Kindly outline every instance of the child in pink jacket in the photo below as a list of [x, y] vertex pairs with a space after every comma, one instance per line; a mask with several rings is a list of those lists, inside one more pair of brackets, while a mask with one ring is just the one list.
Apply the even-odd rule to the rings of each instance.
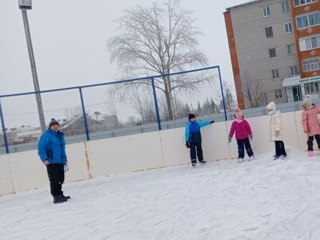
[[232, 138], [234, 134], [235, 133], [238, 146], [238, 158], [239, 158], [238, 162], [240, 163], [243, 161], [245, 152], [244, 153], [244, 148], [246, 148], [247, 153], [251, 160], [255, 159], [254, 158], [254, 154], [251, 147], [249, 139], [249, 136], [252, 141], [253, 137], [252, 132], [249, 123], [245, 120], [243, 115], [240, 109], [236, 108], [234, 113], [234, 117], [235, 119], [231, 127], [228, 140], [230, 144]]
[[308, 138], [307, 144], [308, 146], [308, 152], [307, 156], [312, 158], [313, 154], [313, 142], [314, 138], [316, 139], [318, 146], [319, 150], [320, 148], [320, 126], [319, 121], [317, 116], [320, 112], [320, 108], [317, 108], [310, 95], [306, 95], [304, 100], [303, 105], [304, 110], [302, 114], [302, 121], [304, 132], [307, 134]]

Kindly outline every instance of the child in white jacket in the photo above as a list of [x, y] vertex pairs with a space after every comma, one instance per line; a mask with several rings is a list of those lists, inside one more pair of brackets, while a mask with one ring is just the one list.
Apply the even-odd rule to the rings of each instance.
[[270, 117], [270, 140], [274, 142], [275, 142], [275, 151], [274, 160], [286, 158], [287, 154], [285, 150], [285, 146], [283, 140], [283, 135], [281, 123], [281, 112], [276, 110], [276, 106], [274, 102], [270, 102], [267, 106], [267, 110]]

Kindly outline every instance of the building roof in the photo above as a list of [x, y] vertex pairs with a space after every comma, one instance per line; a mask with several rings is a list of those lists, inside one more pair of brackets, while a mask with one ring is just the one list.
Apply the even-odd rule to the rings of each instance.
[[230, 7], [226, 8], [227, 10], [228, 11], [232, 9], [241, 7], [245, 6], [259, 2], [264, 1], [262, 0], [253, 0], [251, 1], [237, 5]]

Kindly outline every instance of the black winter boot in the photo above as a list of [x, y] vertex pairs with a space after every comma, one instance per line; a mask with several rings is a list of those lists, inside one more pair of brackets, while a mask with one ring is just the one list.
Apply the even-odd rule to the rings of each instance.
[[66, 196], [63, 194], [62, 193], [61, 197], [67, 200], [71, 198], [70, 196]]
[[67, 199], [66, 199], [61, 196], [54, 196], [53, 199], [54, 197], [53, 203], [55, 204], [62, 203], [67, 201]]

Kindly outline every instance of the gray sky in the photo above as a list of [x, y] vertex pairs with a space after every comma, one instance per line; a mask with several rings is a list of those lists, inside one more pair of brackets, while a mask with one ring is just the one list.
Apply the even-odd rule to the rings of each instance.
[[[112, 36], [117, 27], [113, 20], [122, 15], [122, 10], [131, 6], [149, 4], [153, 1], [139, 0], [120, 0], [116, 1], [96, 0], [57, 0], [53, 1], [45, 0], [33, 0], [33, 10], [28, 12], [30, 26], [41, 90], [110, 81], [117, 77], [116, 66], [111, 66], [106, 46], [107, 39]], [[0, 94], [33, 91], [33, 86], [21, 13], [18, 8], [18, 0], [1, 0], [0, 17]], [[248, 0], [214, 0], [180, 0], [184, 8], [194, 10], [198, 28], [204, 33], [200, 38], [200, 48], [207, 56], [209, 60], [209, 65], [221, 65], [223, 79], [231, 82], [233, 77], [225, 27], [223, 13], [226, 7], [245, 2]], [[9, 122], [17, 118], [14, 114], [20, 112], [33, 112], [35, 105], [31, 110], [27, 103], [33, 99], [29, 97], [22, 97], [4, 101], [4, 110], [13, 117], [7, 117]], [[60, 93], [45, 97], [44, 102], [52, 110], [62, 108], [66, 105], [65, 99], [73, 99], [78, 102], [78, 93]], [[36, 115], [29, 114], [29, 118], [37, 118]], [[159, 0], [154, 2], [163, 2]]]

